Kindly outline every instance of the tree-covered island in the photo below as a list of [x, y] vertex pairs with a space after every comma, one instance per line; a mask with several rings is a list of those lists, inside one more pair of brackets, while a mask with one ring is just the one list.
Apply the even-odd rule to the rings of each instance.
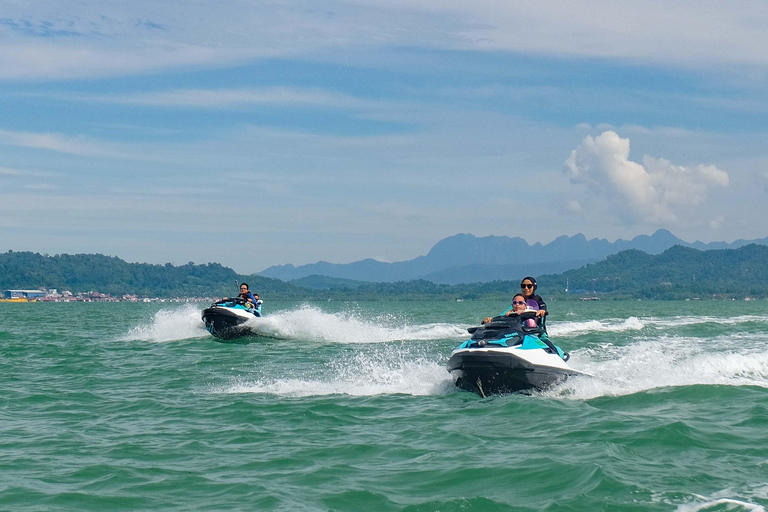
[[[126, 294], [153, 297], [218, 297], [235, 294], [234, 280], [246, 281], [263, 296], [275, 300], [442, 300], [505, 299], [519, 290], [519, 276], [510, 276], [510, 280], [452, 285], [437, 284], [424, 280], [390, 283], [377, 283], [313, 276], [288, 282], [256, 275], [242, 275], [217, 263], [195, 264], [190, 262], [185, 265], [129, 263], [119, 258], [95, 254], [59, 255], [49, 256], [36, 253], [8, 251], [0, 254], [0, 289], [56, 289], [80, 292], [95, 290], [118, 297]], [[587, 295], [607, 299], [680, 299], [697, 298], [768, 299], [768, 246], [751, 244], [737, 249], [711, 250], [705, 251], [675, 246], [655, 256], [638, 250], [622, 251], [596, 263], [555, 275], [538, 276], [540, 295], [561, 299], [576, 298]]]

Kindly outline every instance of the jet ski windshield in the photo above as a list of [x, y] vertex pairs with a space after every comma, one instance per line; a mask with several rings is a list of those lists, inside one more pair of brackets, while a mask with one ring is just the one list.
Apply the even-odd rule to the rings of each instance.
[[464, 348], [470, 348], [483, 347], [489, 344], [496, 344], [504, 346], [513, 346], [521, 343], [527, 334], [537, 336], [545, 334], [545, 328], [537, 322], [534, 326], [528, 326], [530, 319], [536, 319], [536, 312], [525, 312], [519, 315], [503, 316], [493, 317], [491, 321], [481, 326], [468, 329], [468, 332], [472, 334], [471, 338], [461, 346]]

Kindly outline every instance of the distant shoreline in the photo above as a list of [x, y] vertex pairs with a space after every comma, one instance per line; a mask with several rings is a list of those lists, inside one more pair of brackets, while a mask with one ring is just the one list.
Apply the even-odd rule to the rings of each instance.
[[[503, 280], [447, 285], [422, 279], [393, 282], [356, 281], [320, 276], [288, 282], [256, 275], [239, 275], [231, 269], [215, 263], [196, 265], [192, 263], [180, 266], [128, 263], [118, 258], [94, 254], [44, 256], [36, 253], [8, 252], [0, 255], [0, 288], [5, 299], [17, 297], [91, 302], [120, 301], [203, 301], [236, 295], [238, 283], [248, 282], [251, 290], [270, 300], [403, 301], [418, 300], [454, 301], [487, 300], [506, 300], [519, 291], [519, 280]], [[768, 298], [768, 246], [752, 244], [735, 249], [701, 250], [676, 246], [656, 255], [632, 249], [609, 256], [605, 260], [559, 274], [537, 275], [539, 295], [556, 300], [576, 300], [594, 298], [601, 300], [698, 300], [717, 299], [754, 300]]]

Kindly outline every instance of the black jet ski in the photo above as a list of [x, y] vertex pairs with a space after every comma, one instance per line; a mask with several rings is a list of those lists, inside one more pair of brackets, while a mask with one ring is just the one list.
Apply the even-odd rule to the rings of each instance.
[[536, 312], [524, 312], [519, 315], [493, 317], [490, 323], [468, 329], [472, 337], [453, 351], [448, 363], [448, 370], [454, 378], [456, 386], [478, 394], [484, 397], [490, 394], [508, 393], [530, 390], [543, 390], [572, 376], [587, 375], [571, 368], [567, 363], [569, 356], [548, 339], [544, 326], [528, 319], [536, 319]]
[[256, 334], [247, 326], [248, 321], [262, 316], [261, 311], [262, 300], [258, 300], [255, 305], [239, 297], [222, 299], [214, 303], [203, 311], [202, 318], [209, 333], [218, 339], [229, 340]]

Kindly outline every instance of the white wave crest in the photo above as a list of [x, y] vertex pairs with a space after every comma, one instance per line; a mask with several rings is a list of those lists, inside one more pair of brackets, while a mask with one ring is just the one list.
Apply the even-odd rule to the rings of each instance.
[[149, 323], [131, 328], [128, 333], [118, 340], [122, 341], [133, 341], [138, 340], [154, 342], [167, 342], [209, 336], [201, 319], [201, 310], [190, 304], [178, 308], [168, 309], [162, 309], [156, 312]]
[[297, 309], [277, 312], [264, 317], [249, 320], [248, 327], [259, 335], [283, 339], [297, 339], [325, 343], [376, 343], [396, 341], [410, 341], [460, 338], [466, 335], [466, 327], [443, 323], [436, 323], [421, 325], [409, 325], [393, 315], [382, 315], [378, 317], [363, 319], [353, 312], [328, 313], [314, 306], [305, 305]]
[[734, 326], [746, 323], [768, 323], [768, 317], [756, 315], [741, 315], [732, 317], [702, 316], [650, 317], [630, 317], [626, 319], [607, 319], [579, 321], [550, 322], [547, 327], [550, 335], [557, 336], [574, 336], [598, 332], [602, 333], [613, 332], [638, 331], [647, 328], [668, 330], [672, 328], [715, 323]]
[[306, 378], [298, 377], [273, 379], [265, 378], [250, 382], [244, 381], [233, 384], [222, 391], [229, 393], [246, 393], [269, 394], [294, 397], [333, 395], [369, 396], [395, 394], [422, 395], [436, 395], [447, 394], [454, 389], [453, 382], [448, 374], [444, 365], [419, 357], [410, 360], [407, 353], [393, 359], [391, 351], [375, 354], [361, 353], [328, 366], [321, 376], [313, 375]]
[[630, 317], [624, 320], [616, 319], [593, 320], [578, 322], [553, 322], [550, 326], [548, 322], [547, 329], [548, 333], [553, 336], [573, 336], [583, 334], [598, 332], [620, 332], [632, 330], [642, 330], [645, 326], [645, 322], [635, 317]]
[[735, 325], [754, 322], [764, 323], [768, 322], [768, 317], [755, 315], [742, 315], [738, 316], [727, 317], [705, 316], [681, 316], [666, 318], [651, 317], [643, 319], [647, 324], [651, 325], [667, 327], [673, 327], [695, 325], [716, 323], [718, 324]]
[[742, 511], [747, 512], [765, 512], [765, 508], [761, 505], [734, 499], [726, 498], [718, 498], [720, 499], [708, 500], [702, 503], [686, 504], [680, 505], [676, 508], [676, 512], [705, 512], [709, 510], [726, 510], [736, 512]]
[[588, 399], [600, 396], [620, 396], [656, 388], [702, 384], [717, 385], [750, 385], [768, 387], [768, 341], [764, 338], [747, 337], [738, 333], [730, 336], [712, 339], [688, 338], [663, 338], [642, 341], [623, 347], [607, 344], [595, 349], [579, 349], [572, 352], [571, 364], [578, 370], [590, 373], [595, 377], [570, 379], [556, 388], [545, 393], [554, 396], [566, 396], [578, 399]]

